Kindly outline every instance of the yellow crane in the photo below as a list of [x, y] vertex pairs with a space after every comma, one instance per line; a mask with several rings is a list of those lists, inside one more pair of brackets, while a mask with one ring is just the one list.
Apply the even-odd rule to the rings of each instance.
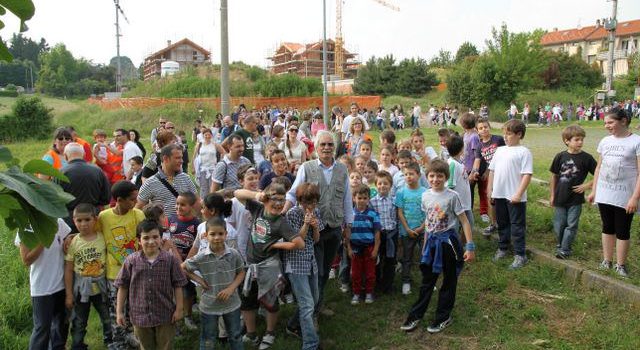
[[[344, 0], [336, 0], [336, 25], [335, 46], [334, 50], [335, 54], [334, 60], [335, 66], [335, 74], [339, 76], [342, 80], [344, 77], [344, 43], [342, 35], [342, 4]], [[392, 10], [396, 11], [400, 11], [400, 8], [384, 0], [372, 0]]]

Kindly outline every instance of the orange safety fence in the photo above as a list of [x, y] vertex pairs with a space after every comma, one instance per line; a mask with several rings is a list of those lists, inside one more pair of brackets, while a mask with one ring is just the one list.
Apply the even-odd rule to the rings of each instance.
[[[99, 106], [104, 109], [110, 110], [117, 109], [150, 108], [170, 104], [198, 104], [204, 106], [209, 106], [217, 110], [220, 105], [220, 98], [165, 98], [143, 97], [136, 97], [134, 98], [107, 99], [93, 98], [89, 98], [88, 102]], [[263, 107], [279, 106], [277, 107], [294, 107], [300, 109], [308, 109], [318, 107], [322, 108], [322, 97], [230, 97], [230, 104], [232, 107], [243, 104], [249, 109], [260, 109]], [[382, 96], [329, 96], [329, 108], [336, 106], [347, 107], [352, 103], [357, 103], [360, 108], [374, 109], [382, 105]]]

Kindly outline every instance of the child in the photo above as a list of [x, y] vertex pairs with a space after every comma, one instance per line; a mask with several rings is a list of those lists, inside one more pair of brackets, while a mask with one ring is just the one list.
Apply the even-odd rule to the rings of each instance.
[[363, 184], [363, 177], [361, 173], [357, 171], [352, 171], [354, 172], [349, 173], [349, 183], [351, 188], [354, 188], [360, 184]]
[[[348, 230], [345, 239], [348, 255], [351, 259], [351, 276], [353, 296], [351, 302], [352, 306], [360, 303], [360, 294], [363, 290], [366, 294], [365, 303], [369, 304], [374, 302], [373, 293], [375, 285], [375, 272], [376, 260], [380, 243], [380, 220], [378, 214], [373, 210], [369, 208], [370, 191], [368, 186], [361, 184], [353, 189], [354, 211], [354, 218], [352, 227], [350, 233]], [[365, 287], [361, 286], [363, 274], [365, 278]]]
[[[398, 166], [400, 170], [393, 176], [393, 185], [391, 191], [392, 196], [396, 197], [395, 196], [399, 189], [403, 187], [405, 184], [404, 170], [408, 164], [415, 161], [410, 151], [404, 150], [398, 153]], [[427, 184], [426, 177], [422, 174], [421, 174], [419, 182], [421, 186], [426, 188]]]
[[117, 299], [117, 324], [125, 327], [125, 300], [129, 302], [129, 311], [135, 334], [139, 338], [141, 349], [172, 349], [175, 332], [174, 324], [182, 317], [183, 307], [182, 287], [186, 284], [187, 280], [181, 268], [178, 259], [170, 253], [160, 249], [162, 241], [160, 229], [155, 221], [145, 219], [136, 227], [136, 236], [142, 249], [127, 257], [114, 284], [118, 288]]
[[[232, 202], [224, 198], [222, 194], [218, 193], [210, 193], [202, 199], [201, 213], [204, 221], [199, 224], [197, 228], [196, 238], [186, 258], [190, 258], [201, 252], [207, 253], [209, 244], [206, 235], [206, 223], [210, 218], [219, 217], [223, 219], [228, 218], [232, 213]], [[228, 221], [225, 229], [226, 237], [225, 244], [231, 248], [237, 249], [237, 237], [236, 230]]]
[[93, 136], [95, 143], [93, 146], [93, 156], [95, 160], [96, 165], [104, 172], [107, 179], [111, 180], [114, 173], [113, 169], [108, 161], [109, 149], [106, 143], [106, 139], [107, 135], [105, 131], [101, 129], [95, 129], [93, 132]]
[[140, 156], [134, 156], [129, 160], [130, 164], [130, 172], [128, 175], [128, 180], [135, 184], [138, 189], [142, 186], [142, 178], [143, 158]]
[[461, 117], [460, 123], [464, 130], [463, 141], [464, 139], [464, 155], [462, 159], [466, 173], [467, 172], [470, 185], [471, 201], [471, 208], [473, 208], [475, 187], [480, 175], [480, 168], [481, 158], [480, 149], [481, 149], [480, 140], [476, 128], [477, 118], [475, 115], [468, 113], [464, 113]]
[[[96, 231], [103, 233], [107, 251], [106, 268], [106, 275], [109, 288], [109, 309], [112, 325], [118, 325], [116, 318], [117, 287], [115, 286], [114, 281], [121, 269], [126, 257], [138, 250], [138, 243], [136, 239], [136, 226], [145, 219], [144, 212], [134, 207], [137, 201], [138, 189], [129, 181], [119, 181], [112, 186], [111, 193], [116, 205], [112, 208], [106, 209], [99, 213]], [[113, 346], [139, 345], [133, 334], [128, 319], [128, 313], [125, 309], [126, 327], [113, 327]]]
[[395, 151], [396, 145], [396, 136], [394, 131], [389, 129], [385, 129], [387, 130], [382, 131], [379, 137], [380, 141], [380, 146], [383, 147], [389, 146], [393, 148]]
[[238, 251], [225, 245], [227, 233], [225, 220], [218, 215], [207, 220], [206, 229], [204, 236], [208, 243], [206, 250], [187, 260], [181, 265], [187, 276], [202, 287], [201, 301], [199, 305], [201, 316], [200, 349], [213, 349], [218, 337], [218, 328], [219, 318], [223, 319], [228, 337], [228, 341], [232, 349], [242, 349], [240, 310], [240, 298], [238, 292], [238, 288], [244, 279], [245, 275], [243, 259]]
[[[249, 272], [246, 277], [241, 298], [241, 310], [247, 331], [242, 340], [249, 342], [264, 350], [269, 348], [274, 344], [278, 312], [277, 296], [281, 290], [283, 283], [279, 254], [280, 250], [304, 249], [304, 241], [297, 232], [292, 231], [287, 221], [281, 214], [285, 201], [286, 190], [282, 185], [272, 184], [262, 192], [255, 192], [242, 189], [234, 191], [235, 196], [240, 200], [246, 200], [246, 209], [252, 214], [251, 232], [248, 240], [247, 261]], [[256, 326], [255, 321], [256, 311], [261, 304], [267, 311], [267, 322], [266, 333], [260, 341], [256, 333]]]
[[189, 160], [188, 145], [186, 135], [184, 131], [183, 130], [179, 130], [177, 134], [178, 138], [178, 144], [182, 146], [183, 154], [183, 161], [182, 166], [183, 172], [187, 173], [189, 168], [188, 166], [189, 164]]
[[478, 183], [479, 187], [480, 209], [481, 218], [483, 222], [488, 222], [489, 226], [484, 229], [482, 233], [485, 237], [490, 237], [491, 233], [497, 229], [495, 214], [495, 208], [489, 204], [487, 189], [489, 172], [488, 167], [492, 160], [497, 148], [505, 145], [503, 137], [498, 135], [492, 135], [490, 123], [487, 119], [480, 119], [477, 124], [478, 134], [480, 138], [481, 146], [480, 152], [482, 156], [480, 166], [480, 175]]
[[[193, 207], [196, 203], [197, 198], [195, 194], [191, 192], [183, 192], [178, 195], [175, 206], [177, 214], [168, 217], [169, 230], [171, 237], [171, 241], [174, 243], [180, 254], [181, 261], [186, 260], [188, 254], [193, 245], [193, 243], [196, 238], [197, 228], [200, 223], [199, 219], [193, 215]], [[196, 330], [197, 326], [192, 318], [192, 306], [196, 296], [196, 291], [195, 286], [192, 282], [188, 282], [183, 289], [184, 323], [185, 327], [190, 330]]]
[[581, 151], [586, 133], [579, 125], [571, 125], [562, 130], [562, 140], [567, 146], [567, 150], [561, 152], [556, 155], [549, 169], [553, 174], [550, 183], [550, 203], [554, 208], [554, 228], [557, 240], [556, 258], [565, 259], [571, 255], [573, 242], [577, 232], [582, 205], [585, 201], [584, 191], [592, 186], [592, 182], [583, 183], [589, 173], [594, 174], [597, 162], [589, 153]]
[[[40, 244], [30, 249], [20, 240], [20, 235], [16, 234], [14, 244], [19, 248], [21, 260], [25, 266], [29, 266], [29, 275], [30, 293], [33, 312], [33, 328], [29, 343], [29, 349], [63, 349], [67, 340], [68, 328], [67, 317], [64, 306], [65, 302], [64, 267], [63, 240], [72, 231], [63, 219], [57, 219], [58, 227], [50, 246], [47, 248]], [[34, 234], [32, 229], [27, 229], [26, 234]]]
[[[277, 149], [272, 152], [271, 159], [272, 167], [272, 171], [262, 176], [259, 180], [259, 188], [263, 189], [270, 185], [272, 180], [276, 177], [285, 176], [293, 182], [295, 178], [289, 171], [289, 164], [286, 157], [284, 150]], [[245, 173], [245, 177], [249, 176], [253, 173], [255, 173], [255, 171], [252, 172], [248, 171]]]
[[425, 147], [424, 144], [425, 140], [424, 135], [419, 129], [414, 129], [411, 134], [412, 154], [416, 160], [422, 167], [426, 167], [431, 159], [436, 159], [437, 155], [434, 149], [429, 146]]
[[364, 157], [358, 156], [357, 155], [354, 159], [355, 165], [355, 170], [361, 174], [364, 174], [364, 172], [367, 161]]
[[71, 331], [72, 337], [72, 349], [87, 347], [84, 342], [91, 304], [99, 314], [103, 330], [103, 342], [108, 348], [112, 340], [112, 327], [108, 307], [108, 287], [105, 275], [106, 249], [104, 238], [101, 233], [95, 231], [95, 226], [97, 221], [96, 210], [92, 204], [82, 203], [77, 205], [73, 212], [73, 220], [79, 232], [71, 241], [65, 256], [65, 268], [64, 275], [66, 296], [65, 305], [69, 310], [73, 310]]
[[314, 245], [320, 238], [320, 232], [324, 227], [324, 223], [320, 218], [320, 213], [317, 206], [320, 196], [318, 185], [303, 182], [296, 190], [296, 200], [298, 204], [287, 212], [286, 216], [293, 232], [297, 232], [304, 240], [305, 246], [303, 250], [284, 251], [284, 270], [290, 282], [298, 304], [298, 308], [288, 322], [286, 328], [287, 333], [296, 335], [302, 339], [302, 349], [316, 349], [320, 343], [314, 324], [314, 308], [318, 301], [318, 283], [317, 264], [314, 252]]
[[425, 216], [420, 207], [421, 195], [427, 190], [419, 184], [420, 172], [420, 167], [418, 163], [412, 162], [405, 166], [403, 170], [406, 185], [400, 188], [395, 195], [395, 200], [394, 204], [397, 208], [397, 214], [400, 225], [399, 231], [402, 244], [403, 257], [402, 260], [402, 291], [403, 295], [408, 295], [411, 291], [411, 279], [410, 272], [413, 261], [413, 256], [415, 247], [420, 241], [420, 236], [423, 232], [424, 228], [424, 220]]
[[445, 128], [440, 128], [437, 133], [438, 133], [438, 138], [440, 147], [440, 151], [438, 155], [438, 159], [439, 158], [442, 160], [447, 161], [449, 157], [449, 153], [446, 147], [446, 143], [449, 137], [452, 133], [451, 134], [451, 129]]
[[354, 171], [355, 167], [355, 163], [354, 159], [350, 156], [346, 154], [344, 154], [338, 158], [338, 161], [345, 165], [347, 168], [348, 173], [350, 173]]
[[526, 191], [531, 179], [533, 171], [532, 153], [525, 147], [520, 144], [520, 140], [524, 138], [526, 127], [523, 122], [515, 119], [507, 122], [503, 125], [504, 137], [506, 146], [497, 148], [489, 168], [488, 193], [490, 193], [496, 209], [496, 216], [499, 233], [499, 248], [494, 257], [494, 261], [504, 258], [507, 254], [510, 243], [513, 237], [514, 261], [509, 268], [516, 269], [523, 267], [527, 262], [525, 251], [526, 213], [527, 192]]
[[413, 147], [410, 139], [403, 139], [405, 140], [401, 140], [398, 144], [398, 152], [400, 152], [406, 150], [412, 152]]
[[376, 174], [376, 181], [377, 195], [371, 199], [370, 204], [371, 208], [377, 212], [380, 218], [381, 229], [380, 246], [378, 257], [380, 262], [377, 266], [376, 273], [377, 278], [376, 283], [382, 293], [391, 293], [393, 288], [393, 282], [395, 275], [397, 235], [398, 234], [397, 225], [397, 213], [394, 207], [394, 199], [390, 194], [391, 187], [393, 181], [391, 175], [385, 171], [378, 171]]
[[366, 165], [363, 175], [365, 184], [370, 188], [371, 193], [370, 198], [374, 197], [378, 193], [375, 186], [376, 178], [376, 174], [378, 171], [378, 166], [376, 162], [369, 160]]
[[359, 156], [362, 156], [367, 162], [372, 160], [375, 161], [372, 156], [372, 149], [373, 145], [371, 141], [369, 140], [365, 140], [360, 144], [359, 149]]
[[[475, 245], [472, 239], [471, 228], [464, 213], [459, 197], [454, 191], [446, 188], [446, 182], [449, 176], [449, 167], [444, 161], [434, 160], [430, 165], [428, 172], [428, 178], [431, 189], [426, 191], [422, 199], [422, 208], [426, 213], [425, 231], [427, 236], [422, 250], [421, 269], [423, 279], [418, 300], [414, 303], [405, 322], [400, 328], [408, 332], [415, 329], [426, 311], [439, 275], [443, 274], [443, 280], [440, 289], [435, 321], [426, 329], [430, 333], [438, 333], [452, 323], [451, 313], [454, 306], [458, 279], [463, 263], [461, 256], [466, 262], [475, 259]], [[462, 249], [457, 229], [461, 224], [466, 240], [464, 255]]]
[[447, 141], [446, 146], [449, 151], [450, 157], [447, 163], [449, 166], [449, 174], [446, 187], [454, 191], [458, 194], [462, 207], [472, 229], [473, 229], [474, 223], [471, 202], [471, 193], [468, 179], [468, 175], [465, 170], [461, 160], [464, 150], [464, 142], [461, 136], [455, 135], [451, 135]]
[[383, 146], [380, 151], [380, 160], [378, 164], [379, 171], [386, 171], [393, 177], [399, 170], [397, 166], [393, 164], [395, 150], [390, 146]]
[[264, 176], [272, 171], [272, 160], [271, 158], [274, 152], [279, 149], [277, 144], [273, 142], [270, 142], [266, 144], [265, 161], [261, 162], [258, 166], [258, 171], [260, 175], [260, 176]]

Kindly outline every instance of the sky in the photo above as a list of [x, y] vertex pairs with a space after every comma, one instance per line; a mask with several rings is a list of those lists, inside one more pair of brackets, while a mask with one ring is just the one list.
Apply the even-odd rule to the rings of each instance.
[[[491, 37], [491, 29], [505, 23], [512, 32], [531, 31], [539, 27], [547, 30], [572, 28], [594, 24], [597, 18], [611, 17], [612, 2], [602, 0], [384, 0], [400, 8], [398, 13], [372, 0], [343, 0], [343, 23], [342, 30], [346, 48], [359, 54], [360, 61], [365, 62], [372, 56], [378, 57], [391, 54], [398, 59], [418, 57], [428, 60], [442, 49], [451, 51], [453, 56], [462, 42], [469, 41], [481, 50], [485, 48], [485, 40]], [[211, 52], [213, 63], [220, 63], [220, 0], [119, 0], [129, 23], [121, 19], [121, 55], [130, 57], [137, 67], [147, 55], [166, 47], [168, 40], [175, 42], [186, 37]], [[321, 40], [323, 23], [322, 0], [228, 0], [229, 36], [229, 60], [267, 67], [270, 57], [281, 42], [293, 42], [306, 43]], [[29, 28], [25, 35], [37, 41], [43, 36], [51, 46], [63, 42], [76, 58], [83, 57], [96, 63], [106, 64], [116, 53], [114, 0], [34, 0], [36, 14], [27, 24]], [[618, 21], [640, 19], [640, 0], [619, 0], [618, 5]], [[333, 38], [336, 31], [336, 0], [327, 0], [327, 38]], [[9, 13], [1, 18], [7, 26], [0, 31], [1, 38], [6, 41], [19, 27], [17, 19]]]

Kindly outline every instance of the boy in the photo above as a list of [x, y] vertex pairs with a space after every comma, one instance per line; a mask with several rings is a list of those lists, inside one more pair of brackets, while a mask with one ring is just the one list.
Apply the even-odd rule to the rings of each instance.
[[376, 161], [372, 156], [372, 149], [373, 145], [371, 141], [367, 140], [366, 140], [361, 143], [359, 147], [359, 151], [358, 155], [363, 157], [366, 161], [367, 162], [372, 161], [376, 162]]
[[468, 179], [468, 175], [465, 170], [461, 160], [464, 148], [464, 141], [459, 135], [451, 135], [446, 143], [446, 147], [449, 151], [450, 157], [447, 161], [449, 168], [449, 176], [446, 184], [447, 188], [451, 189], [457, 193], [461, 202], [462, 207], [472, 229], [473, 231], [474, 222], [471, 203], [471, 192]]
[[[458, 278], [463, 266], [463, 261], [472, 261], [475, 257], [475, 245], [472, 239], [471, 228], [463, 209], [458, 194], [446, 187], [446, 182], [449, 176], [449, 166], [443, 160], [435, 160], [430, 163], [428, 174], [428, 180], [431, 188], [423, 194], [421, 207], [426, 212], [425, 231], [427, 235], [422, 251], [421, 268], [423, 279], [418, 300], [413, 305], [406, 320], [400, 329], [408, 332], [415, 329], [426, 311], [438, 277], [442, 272], [443, 282], [440, 288], [435, 320], [426, 330], [430, 333], [438, 333], [452, 323], [451, 315], [455, 302]], [[457, 230], [461, 224], [466, 240], [465, 251], [462, 255], [462, 248]]]
[[127, 178], [136, 185], [136, 188], [140, 188], [142, 184], [142, 171], [144, 162], [142, 156], [134, 156], [129, 160], [130, 166], [130, 173]]
[[[175, 208], [177, 215], [171, 215], [168, 217], [169, 229], [171, 240], [175, 245], [180, 255], [182, 261], [186, 260], [188, 254], [196, 237], [197, 228], [200, 223], [199, 219], [193, 215], [193, 207], [196, 203], [197, 198], [195, 194], [191, 192], [184, 192], [177, 195]], [[184, 324], [187, 329], [196, 331], [197, 327], [191, 316], [192, 314], [192, 306], [196, 296], [196, 292], [195, 285], [189, 281], [183, 290], [184, 302], [183, 300], [184, 310]]]
[[376, 183], [376, 174], [378, 171], [378, 165], [374, 160], [369, 160], [365, 166], [364, 173], [362, 174], [364, 179], [364, 183], [370, 188], [370, 198], [377, 196]]
[[271, 159], [272, 168], [270, 172], [266, 174], [262, 175], [260, 179], [259, 188], [263, 189], [270, 185], [274, 178], [282, 176], [286, 176], [292, 182], [296, 179], [289, 171], [289, 164], [287, 160], [284, 150], [277, 149], [272, 152], [270, 159]]
[[242, 257], [238, 251], [225, 245], [227, 233], [225, 220], [218, 215], [207, 220], [204, 236], [208, 243], [208, 247], [202, 252], [187, 260], [181, 265], [188, 278], [200, 284], [203, 290], [200, 304], [201, 318], [201, 328], [200, 347], [204, 349], [213, 349], [218, 337], [218, 323], [220, 316], [224, 320], [225, 328], [228, 335], [228, 341], [232, 349], [242, 349], [240, 311], [240, 298], [237, 290], [245, 277], [244, 264]]
[[[104, 238], [107, 252], [106, 267], [106, 276], [109, 289], [109, 309], [112, 325], [116, 325], [116, 311], [117, 291], [114, 282], [126, 257], [135, 252], [139, 248], [136, 239], [136, 227], [145, 217], [141, 210], [134, 208], [137, 201], [138, 190], [133, 183], [126, 181], [119, 181], [114, 184], [111, 189], [112, 196], [116, 204], [113, 208], [106, 209], [99, 213], [96, 231], [101, 232]], [[126, 345], [137, 346], [138, 342], [134, 337], [127, 318], [127, 327], [113, 327], [113, 342], [115, 347], [122, 347]]]
[[[353, 189], [354, 213], [354, 219], [351, 230], [346, 230], [345, 242], [348, 255], [351, 259], [351, 276], [353, 296], [351, 302], [352, 306], [360, 303], [360, 294], [363, 289], [366, 294], [365, 303], [369, 304], [374, 302], [373, 293], [375, 285], [375, 272], [376, 260], [380, 243], [380, 230], [381, 228], [379, 216], [375, 211], [369, 208], [370, 190], [366, 184], [361, 184]], [[365, 280], [365, 285], [362, 289], [362, 278], [364, 274]]]
[[583, 183], [589, 173], [594, 174], [597, 162], [589, 153], [582, 151], [583, 142], [586, 135], [585, 130], [577, 125], [571, 125], [562, 130], [562, 138], [568, 149], [556, 155], [550, 167], [552, 178], [550, 182], [550, 202], [555, 211], [553, 224], [557, 239], [556, 258], [565, 259], [571, 255], [573, 242], [577, 232], [582, 205], [585, 201], [584, 191], [591, 187], [592, 182]]
[[[29, 279], [33, 321], [33, 328], [29, 343], [29, 349], [63, 349], [67, 340], [68, 328], [67, 316], [64, 308], [65, 290], [63, 275], [64, 257], [62, 246], [63, 239], [71, 232], [70, 227], [61, 219], [57, 219], [58, 228], [51, 245], [47, 248], [40, 244], [32, 249], [28, 248], [16, 233], [14, 244], [19, 247], [21, 259], [24, 265], [29, 267]], [[30, 233], [25, 234], [33, 234], [33, 230], [27, 229]]]
[[438, 155], [438, 159], [439, 158], [442, 160], [447, 161], [449, 158], [449, 153], [446, 147], [446, 143], [448, 139], [451, 134], [450, 129], [446, 128], [440, 128], [437, 133], [440, 147], [440, 151]]
[[110, 152], [109, 148], [106, 143], [106, 139], [107, 135], [105, 131], [101, 129], [95, 129], [93, 132], [93, 136], [95, 143], [92, 150], [93, 156], [95, 160], [96, 165], [104, 172], [106, 177], [111, 181], [114, 171], [108, 161], [108, 156]]
[[[397, 159], [398, 167], [400, 170], [393, 175], [393, 182], [391, 191], [391, 195], [395, 197], [395, 196], [399, 189], [405, 186], [404, 170], [408, 164], [415, 161], [410, 151], [406, 150], [402, 150], [404, 151], [399, 151]], [[426, 187], [428, 186], [426, 178], [424, 174], [421, 174], [419, 182], [421, 186]]]
[[173, 345], [173, 339], [175, 335], [175, 323], [182, 317], [183, 305], [182, 287], [186, 284], [187, 280], [181, 268], [178, 259], [169, 252], [161, 249], [162, 239], [159, 226], [155, 221], [145, 219], [136, 227], [136, 236], [142, 249], [130, 255], [126, 259], [114, 284], [118, 288], [117, 299], [117, 324], [125, 327], [125, 300], [129, 301], [129, 312], [134, 331], [140, 342], [140, 346], [143, 350], [152, 349], [171, 349]]
[[468, 180], [470, 185], [471, 201], [471, 208], [473, 208], [475, 187], [480, 175], [480, 165], [482, 157], [480, 153], [481, 146], [479, 137], [476, 128], [477, 118], [474, 114], [468, 113], [464, 113], [461, 117], [460, 123], [464, 130], [463, 141], [464, 139], [464, 156], [462, 158], [465, 170], [468, 175]]
[[357, 156], [354, 158], [355, 164], [355, 170], [361, 174], [362, 175], [364, 174], [366, 163], [367, 165], [367, 159], [361, 156]]
[[420, 167], [417, 162], [412, 162], [404, 167], [403, 171], [406, 185], [399, 189], [395, 196], [395, 200], [394, 204], [397, 208], [397, 214], [400, 224], [399, 232], [402, 244], [403, 257], [402, 260], [402, 291], [403, 295], [407, 295], [411, 293], [411, 279], [410, 272], [413, 261], [414, 250], [416, 246], [420, 241], [420, 237], [423, 232], [425, 215], [421, 208], [421, 198], [426, 189], [420, 185], [419, 181], [420, 175]]
[[526, 127], [522, 121], [513, 119], [505, 123], [503, 127], [505, 146], [497, 149], [489, 168], [488, 192], [495, 207], [499, 234], [499, 247], [494, 257], [494, 261], [504, 258], [507, 254], [511, 239], [513, 239], [514, 261], [510, 266], [511, 270], [523, 267], [527, 262], [525, 251], [526, 213], [527, 192], [526, 191], [531, 179], [533, 171], [532, 153], [525, 147], [520, 144], [520, 140], [524, 138]]
[[380, 218], [381, 230], [380, 246], [378, 258], [380, 262], [376, 267], [377, 284], [381, 293], [391, 293], [393, 288], [393, 282], [395, 275], [397, 235], [398, 234], [397, 225], [397, 213], [394, 207], [394, 199], [390, 194], [392, 183], [392, 177], [387, 171], [380, 171], [376, 173], [376, 181], [377, 195], [371, 199], [370, 204], [371, 208], [378, 213]]
[[385, 129], [387, 130], [382, 131], [379, 137], [380, 141], [380, 144], [381, 148], [386, 146], [390, 146], [394, 148], [395, 150], [396, 146], [396, 136], [393, 130]]
[[72, 349], [87, 348], [84, 342], [91, 304], [99, 314], [103, 329], [103, 341], [106, 347], [110, 345], [112, 338], [112, 327], [108, 307], [108, 287], [105, 275], [106, 253], [106, 247], [104, 239], [101, 233], [95, 231], [95, 226], [97, 221], [96, 210], [92, 204], [81, 203], [73, 210], [73, 220], [79, 232], [71, 241], [65, 257], [65, 268], [64, 275], [66, 299], [65, 304], [68, 310], [73, 310], [71, 331], [72, 337]]
[[478, 183], [479, 187], [480, 207], [481, 220], [490, 224], [482, 232], [485, 237], [490, 237], [492, 232], [494, 232], [497, 228], [495, 216], [495, 208], [491, 206], [488, 200], [488, 194], [487, 189], [489, 172], [488, 167], [492, 160], [497, 148], [505, 145], [503, 137], [498, 135], [491, 134], [491, 129], [490, 122], [486, 119], [480, 119], [477, 124], [478, 134], [480, 138], [481, 146], [481, 154], [480, 175]]

